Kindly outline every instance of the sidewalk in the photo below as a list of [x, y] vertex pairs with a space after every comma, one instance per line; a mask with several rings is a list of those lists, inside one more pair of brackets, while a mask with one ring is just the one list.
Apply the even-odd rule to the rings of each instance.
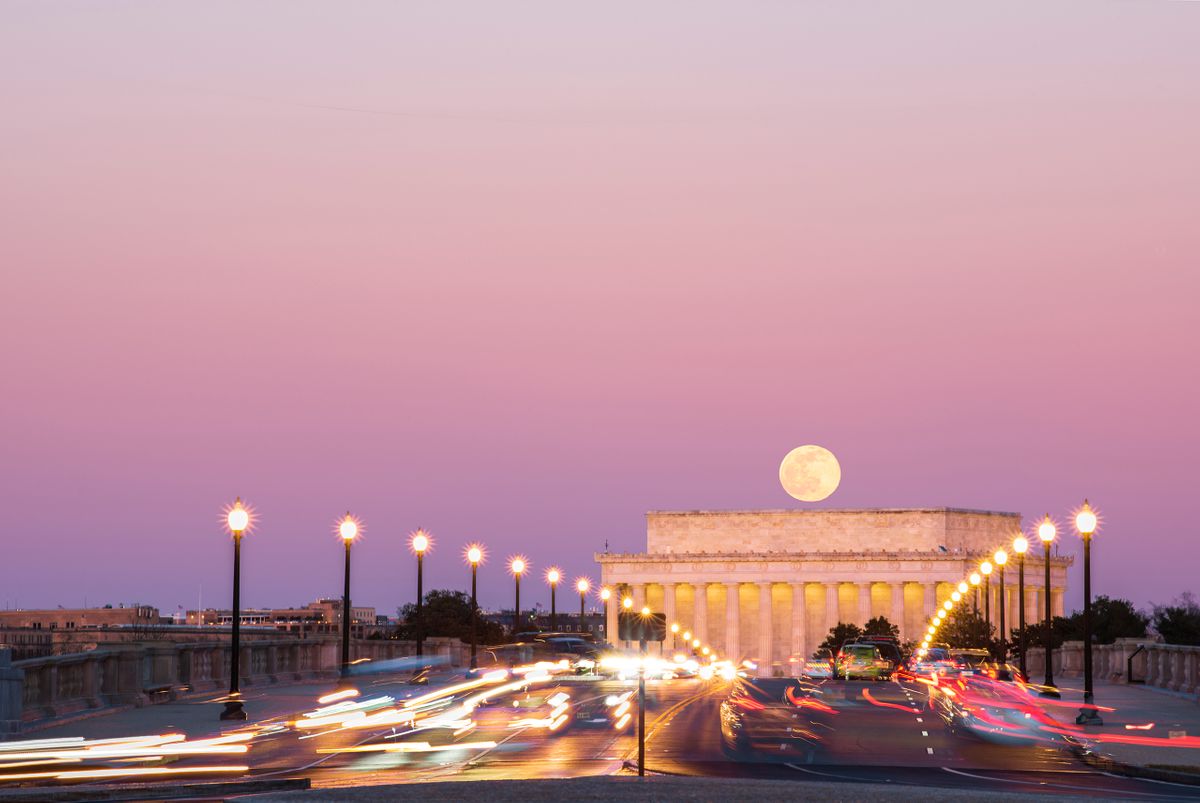
[[[1086, 726], [1082, 729], [1090, 741], [1094, 738], [1093, 752], [1120, 763], [1145, 768], [1200, 772], [1200, 706], [1195, 697], [1178, 695], [1144, 686], [1101, 682], [1094, 685], [1094, 703], [1103, 709], [1099, 713], [1103, 721], [1102, 726]], [[1070, 678], [1059, 684], [1062, 706], [1049, 699], [1044, 706], [1050, 715], [1059, 721], [1073, 726], [1083, 699], [1082, 679]]]

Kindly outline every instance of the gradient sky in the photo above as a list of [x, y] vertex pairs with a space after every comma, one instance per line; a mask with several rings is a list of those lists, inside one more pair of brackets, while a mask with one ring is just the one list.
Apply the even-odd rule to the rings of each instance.
[[[256, 505], [261, 523], [244, 548], [244, 603], [286, 606], [340, 593], [341, 567], [333, 520], [349, 508], [366, 521], [366, 539], [356, 548], [355, 601], [391, 612], [414, 593], [404, 535], [421, 524], [435, 535], [426, 587], [467, 586], [460, 549], [475, 538], [489, 548], [480, 588], [487, 606], [511, 599], [502, 559], [524, 550], [538, 574], [555, 561], [571, 576], [596, 573], [592, 552], [644, 550], [646, 509], [801, 508], [777, 484], [778, 461], [795, 445], [819, 442], [841, 458], [843, 487], [821, 506], [958, 506], [1066, 516], [1087, 495], [1104, 515], [1094, 562], [1096, 592], [1161, 603], [1197, 585], [1195, 576], [1200, 248], [1200, 4], [1152, 2], [972, 3], [546, 3], [6, 2], [0, 7], [0, 353], [3, 360], [0, 603], [28, 607], [146, 601], [164, 609], [229, 604], [230, 547], [217, 516], [237, 493]], [[528, 584], [523, 602], [548, 601], [544, 585]], [[1082, 599], [1077, 565], [1068, 606]]]

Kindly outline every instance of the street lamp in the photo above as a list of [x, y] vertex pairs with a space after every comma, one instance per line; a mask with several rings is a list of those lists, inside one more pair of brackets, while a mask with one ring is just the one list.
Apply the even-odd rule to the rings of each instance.
[[[621, 601], [621, 606], [626, 615], [626, 621], [628, 624], [628, 615], [632, 612], [633, 602], [632, 597], [627, 595]], [[625, 638], [625, 646], [627, 650], [629, 647], [629, 639]]]
[[580, 596], [580, 612], [579, 629], [580, 633], [585, 632], [585, 613], [586, 597], [590, 587], [590, 581], [585, 577], [580, 577], [576, 583], [576, 588]]
[[410, 542], [410, 547], [417, 558], [417, 590], [416, 613], [416, 655], [419, 657], [423, 655], [423, 641], [424, 629], [422, 616], [423, 602], [423, 558], [425, 553], [431, 545], [431, 540], [428, 534], [420, 528], [411, 535]]
[[993, 558], [998, 567], [999, 585], [998, 603], [999, 611], [1000, 646], [1000, 662], [1005, 663], [1007, 656], [1007, 645], [1006, 614], [1007, 602], [1005, 588], [1005, 567], [1008, 557], [1007, 553], [1002, 549], [995, 552]]
[[551, 594], [551, 607], [550, 630], [557, 633], [556, 591], [557, 585], [561, 577], [561, 571], [556, 567], [552, 567], [547, 570], [545, 577], [550, 586]]
[[526, 559], [522, 556], [515, 556], [510, 561], [509, 568], [514, 578], [515, 584], [515, 597], [513, 627], [513, 636], [515, 641], [516, 635], [520, 628], [520, 584], [521, 576], [528, 567]]
[[1050, 548], [1056, 537], [1056, 526], [1047, 512], [1043, 521], [1038, 528], [1038, 534], [1043, 546], [1044, 564], [1045, 575], [1043, 588], [1045, 625], [1044, 636], [1044, 657], [1045, 661], [1044, 696], [1060, 697], [1055, 687], [1053, 676], [1051, 586]]
[[670, 627], [672, 634], [672, 648], [673, 650], [677, 649], [678, 635], [680, 631], [680, 627], [678, 623], [672, 623]]
[[994, 567], [990, 562], [985, 560], [980, 566], [980, 570], [983, 576], [984, 617], [987, 624], [991, 626], [990, 611], [990, 576]]
[[484, 557], [484, 550], [480, 544], [471, 544], [466, 551], [466, 558], [471, 567], [471, 652], [470, 669], [477, 669], [478, 612], [477, 597], [477, 569]]
[[[230, 659], [230, 691], [219, 719], [225, 720], [247, 720], [240, 691], [240, 543], [245, 532], [249, 529], [251, 522], [250, 511], [238, 496], [233, 505], [226, 510], [226, 526], [234, 540], [232, 641]], [[203, 617], [203, 612], [198, 610], [198, 617]]]
[[1025, 586], [1024, 582], [1025, 560], [1025, 554], [1028, 549], [1028, 541], [1023, 535], [1019, 534], [1014, 538], [1013, 549], [1018, 557], [1018, 571], [1019, 599], [1018, 603], [1019, 633], [1018, 649], [1019, 653], [1019, 667], [1022, 677], [1027, 680], [1026, 655], [1027, 644], [1026, 637], [1025, 612]]
[[962, 594], [956, 590], [951, 593], [951, 602], [958, 603], [962, 598]]
[[342, 605], [342, 636], [340, 678], [345, 679], [348, 675], [349, 671], [351, 608], [350, 580], [351, 574], [351, 545], [359, 534], [360, 524], [348, 511], [338, 524], [337, 532], [344, 544], [345, 550], [344, 589]]
[[600, 590], [599, 596], [602, 603], [602, 610], [604, 625], [606, 632], [606, 640], [610, 640], [614, 644], [616, 643], [618, 634], [608, 633], [607, 630], [608, 624], [609, 604], [612, 594], [611, 588], [603, 585]]
[[1076, 720], [1078, 725], [1103, 725], [1102, 721], [1093, 703], [1092, 621], [1090, 570], [1091, 541], [1098, 524], [1098, 518], [1086, 499], [1075, 515], [1075, 526], [1078, 533], [1083, 540], [1084, 551], [1083, 566], [1084, 615], [1083, 619], [1084, 635], [1084, 703]]
[[639, 657], [638, 714], [638, 776], [644, 776], [645, 770], [645, 743], [646, 739], [645, 722], [645, 687], [647, 644], [647, 619], [651, 614], [651, 609], [647, 606], [642, 606], [639, 627]]
[[980, 591], [979, 587], [981, 582], [981, 575], [977, 572], [973, 572], [969, 577], [969, 581], [971, 586], [975, 587], [975, 592], [973, 604], [974, 608], [974, 612], [977, 617], [979, 608], [979, 599]]

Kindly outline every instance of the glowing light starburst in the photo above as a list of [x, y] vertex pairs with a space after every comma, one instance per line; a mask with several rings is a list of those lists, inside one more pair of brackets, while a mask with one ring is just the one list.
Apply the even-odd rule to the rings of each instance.
[[224, 507], [221, 514], [221, 523], [229, 533], [237, 535], [244, 534], [252, 530], [256, 522], [256, 517], [254, 509], [246, 503], [238, 496], [233, 503]]
[[354, 516], [348, 511], [343, 517], [339, 518], [335, 523], [334, 532], [343, 542], [350, 543], [361, 537], [365, 529], [361, 521]]
[[421, 555], [430, 550], [433, 545], [433, 540], [430, 534], [421, 528], [419, 528], [410, 534], [409, 543], [409, 547], [414, 554]]
[[479, 565], [485, 561], [486, 553], [482, 545], [477, 543], [472, 543], [465, 548], [464, 553], [464, 557], [469, 564]]
[[509, 563], [509, 571], [515, 576], [521, 576], [529, 567], [529, 563], [526, 557], [522, 555], [518, 555], [510, 558]]

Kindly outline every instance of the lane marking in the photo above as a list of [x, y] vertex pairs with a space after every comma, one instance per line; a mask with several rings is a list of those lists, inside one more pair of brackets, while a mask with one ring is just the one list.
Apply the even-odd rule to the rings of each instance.
[[934, 749], [931, 747], [927, 747], [927, 752], [930, 756], [934, 753]]
[[924, 737], [928, 737], [929, 736], [928, 731], [923, 730], [922, 732], [921, 732]]
[[923, 722], [923, 720], [921, 717], [917, 717], [916, 720], [919, 723]]

